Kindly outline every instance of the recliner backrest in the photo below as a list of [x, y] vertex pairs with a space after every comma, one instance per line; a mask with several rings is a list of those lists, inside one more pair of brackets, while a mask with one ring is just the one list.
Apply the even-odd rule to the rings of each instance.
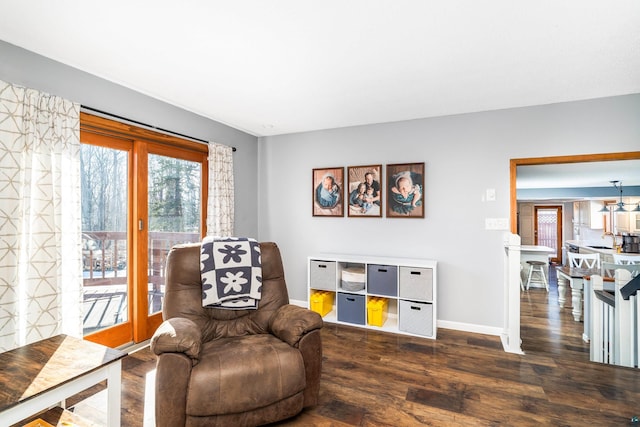
[[262, 266], [262, 292], [261, 299], [256, 310], [230, 310], [202, 307], [202, 288], [200, 274], [200, 243], [177, 245], [170, 250], [167, 259], [163, 319], [182, 317], [192, 320], [202, 329], [204, 342], [217, 338], [251, 334], [268, 333], [268, 322], [274, 312], [281, 306], [289, 303], [280, 251], [275, 242], [260, 243]]

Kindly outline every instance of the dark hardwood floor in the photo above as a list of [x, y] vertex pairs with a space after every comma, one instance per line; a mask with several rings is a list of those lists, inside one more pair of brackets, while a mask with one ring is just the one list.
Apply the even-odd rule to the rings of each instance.
[[[560, 309], [557, 304], [557, 288], [553, 276], [549, 294], [543, 289], [533, 289], [521, 293], [523, 355], [504, 353], [499, 337], [439, 329], [437, 340], [415, 338], [326, 323], [322, 333], [324, 357], [320, 404], [278, 425], [287, 426], [410, 426], [419, 425], [444, 426], [628, 426], [632, 416], [640, 416], [640, 369], [607, 366], [589, 362], [589, 347], [581, 338], [583, 324], [573, 321], [569, 308]], [[122, 426], [142, 426], [145, 409], [145, 389], [154, 369], [155, 358], [147, 348], [128, 355], [123, 364]], [[150, 403], [153, 396], [147, 396], [147, 413]]]

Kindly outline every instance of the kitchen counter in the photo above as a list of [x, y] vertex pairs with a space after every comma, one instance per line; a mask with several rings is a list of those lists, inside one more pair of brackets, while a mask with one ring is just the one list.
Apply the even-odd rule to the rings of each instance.
[[[565, 241], [565, 246], [574, 246], [580, 249], [584, 249], [591, 252], [598, 253], [611, 256], [616, 252], [611, 248], [612, 240], [611, 236], [605, 236], [605, 238], [596, 241], [590, 240], [569, 240]], [[626, 253], [626, 255], [638, 256], [640, 259], [640, 254]], [[618, 244], [622, 244], [621, 237], [617, 237]]]
[[553, 248], [545, 246], [537, 245], [521, 245], [521, 252], [541, 253], [552, 254], [556, 252]]

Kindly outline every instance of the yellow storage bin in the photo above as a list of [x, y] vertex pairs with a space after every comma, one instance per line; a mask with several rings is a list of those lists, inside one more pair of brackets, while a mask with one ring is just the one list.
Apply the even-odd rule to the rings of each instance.
[[388, 304], [388, 299], [384, 298], [374, 297], [370, 297], [367, 303], [368, 320], [368, 324], [374, 326], [383, 326], [387, 318]]
[[319, 313], [323, 317], [331, 311], [332, 309], [334, 297], [334, 293], [329, 291], [315, 291], [310, 298], [310, 309], [315, 312]]

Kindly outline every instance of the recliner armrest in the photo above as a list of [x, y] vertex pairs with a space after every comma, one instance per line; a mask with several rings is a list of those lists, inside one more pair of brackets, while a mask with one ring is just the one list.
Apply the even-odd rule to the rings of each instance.
[[166, 320], [159, 326], [151, 339], [150, 346], [152, 351], [158, 356], [164, 353], [183, 353], [192, 359], [194, 365], [198, 362], [202, 341], [202, 336], [201, 331], [195, 323], [189, 319], [176, 317]]
[[278, 309], [270, 320], [269, 325], [270, 331], [281, 340], [286, 342], [290, 345], [295, 347], [304, 335], [314, 330], [322, 328], [323, 324], [322, 317], [317, 313], [302, 307], [290, 304], [282, 306]]

